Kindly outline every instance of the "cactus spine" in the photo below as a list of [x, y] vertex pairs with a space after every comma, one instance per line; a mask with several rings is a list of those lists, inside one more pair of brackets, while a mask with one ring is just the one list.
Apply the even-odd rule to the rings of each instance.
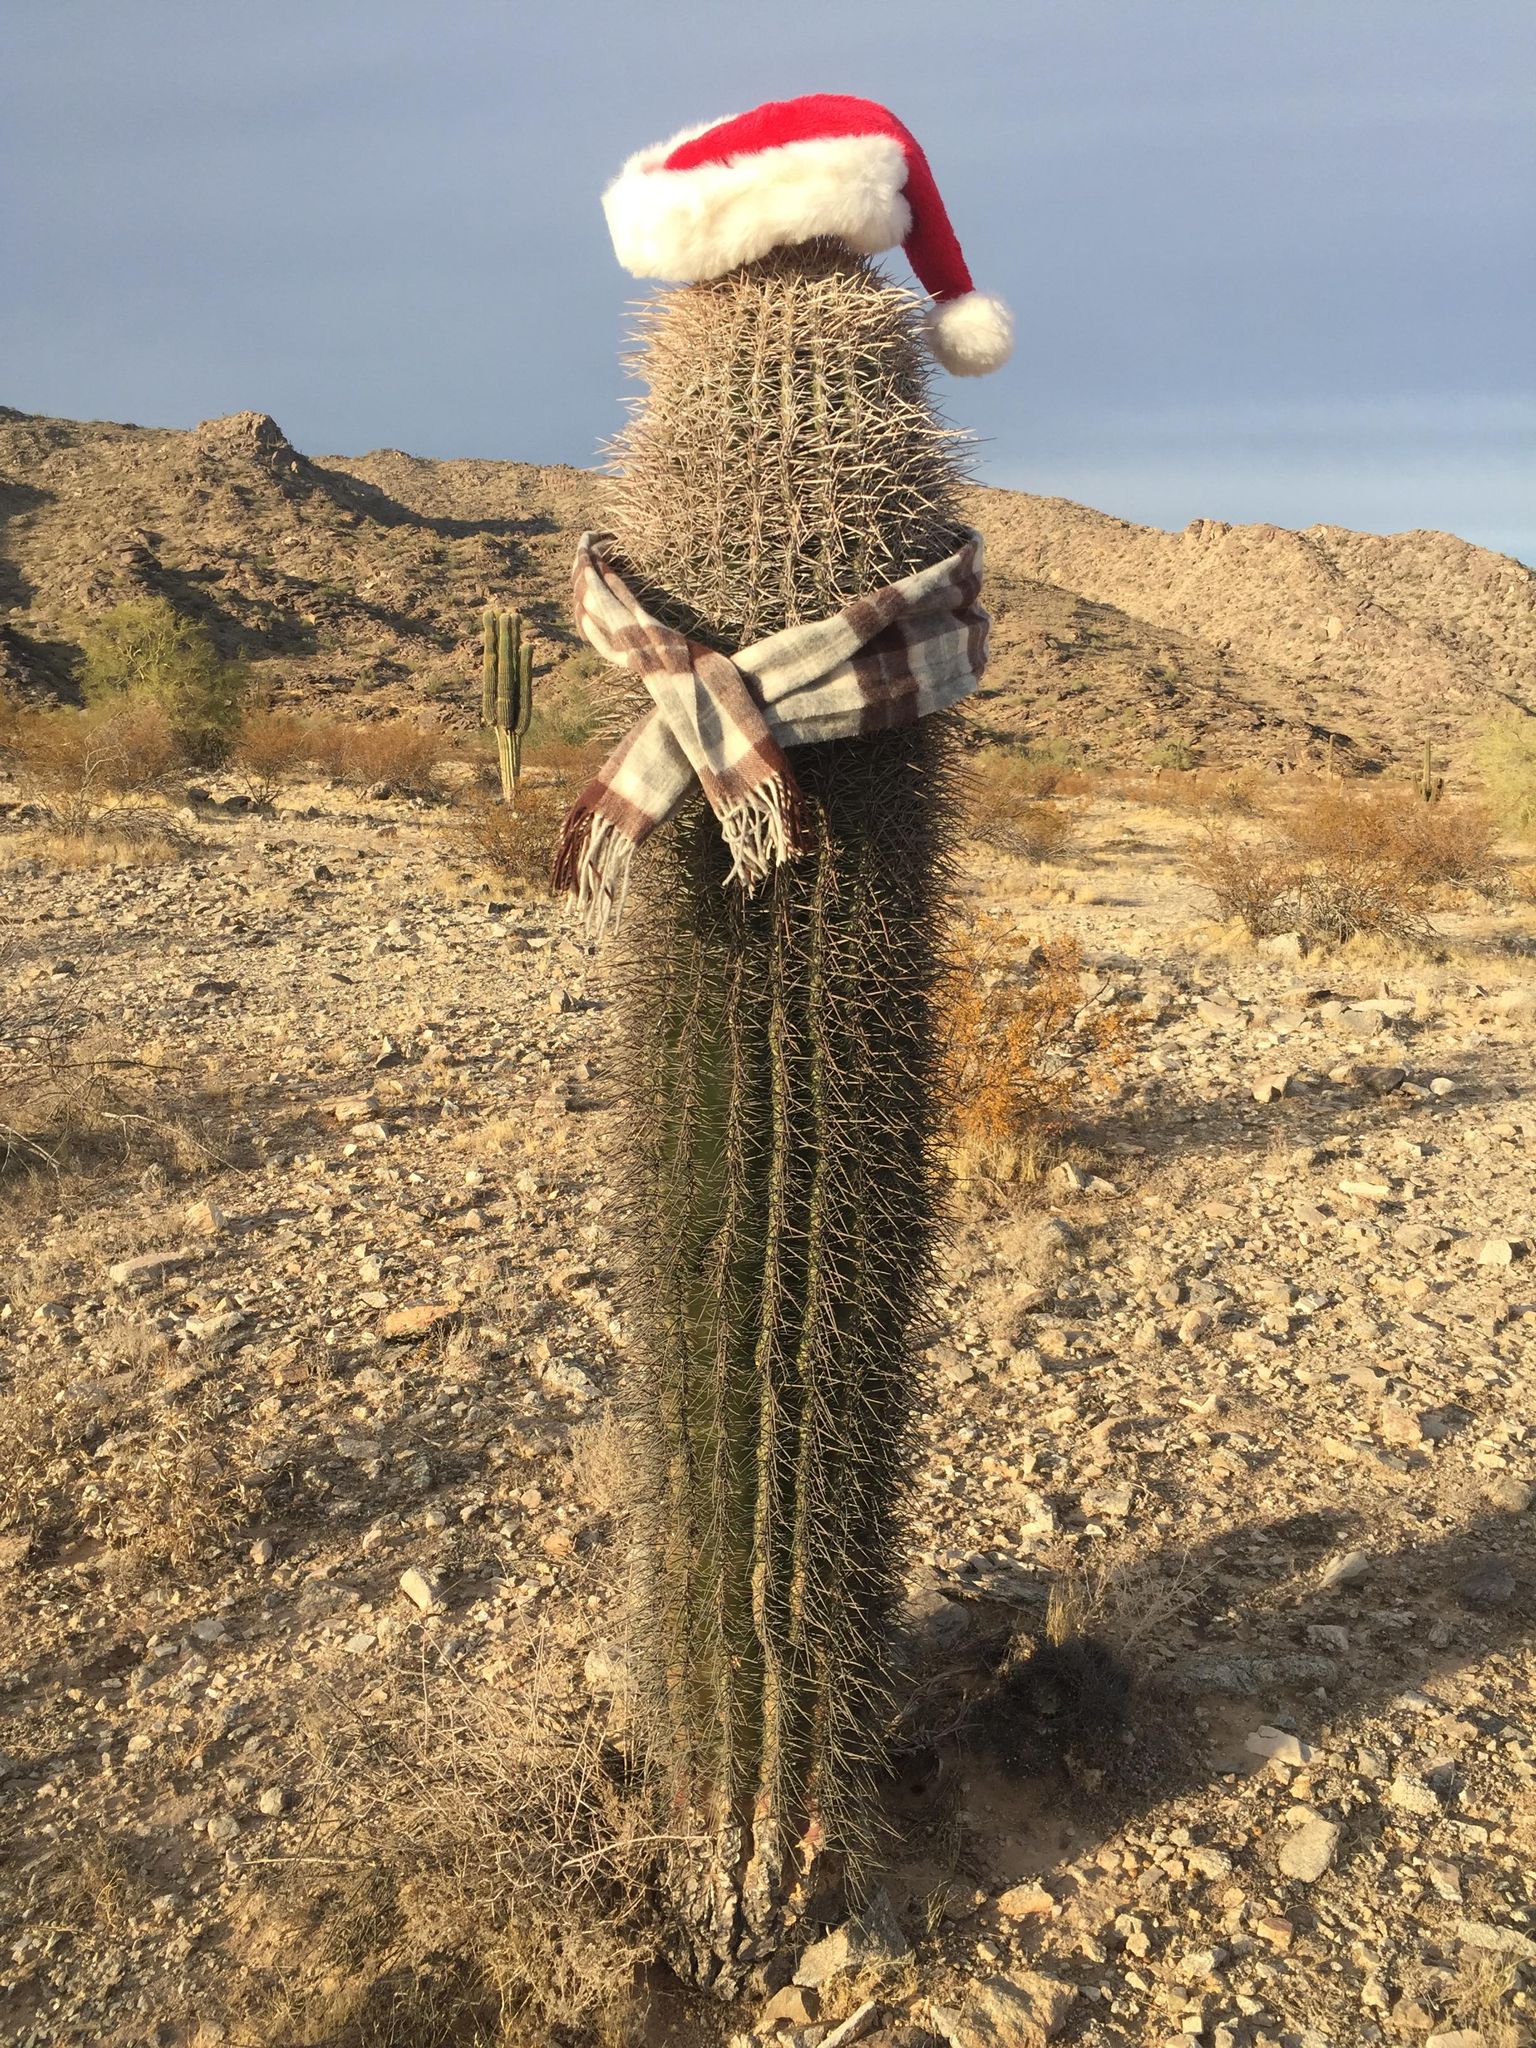
[[532, 716], [534, 697], [531, 639], [524, 642], [521, 615], [487, 606], [482, 615], [483, 642], [481, 726], [495, 732], [503, 802], [514, 803], [521, 770], [522, 744]]
[[[728, 865], [715, 819], [696, 798], [637, 864], [623, 973], [630, 1075], [630, 1283], [637, 1324], [629, 1395], [637, 1473], [638, 1628], [658, 1753], [669, 1776], [673, 1822], [707, 1844], [673, 1864], [682, 1966], [727, 1993], [783, 1939], [808, 1886], [858, 1870], [875, 1832], [874, 1789], [888, 1704], [888, 1623], [898, 1575], [898, 1496], [912, 1383], [908, 1330], [928, 1283], [938, 1188], [933, 1148], [937, 1062], [931, 1011], [953, 806], [954, 725], [946, 714], [907, 730], [798, 748], [792, 763], [818, 823], [815, 851], [777, 872], [752, 901], [722, 886]], [[656, 612], [726, 652], [946, 556], [957, 543], [955, 438], [932, 415], [914, 302], [835, 244], [810, 244], [657, 299], [646, 314], [636, 366], [649, 387], [620, 443], [610, 512], [618, 546]]]

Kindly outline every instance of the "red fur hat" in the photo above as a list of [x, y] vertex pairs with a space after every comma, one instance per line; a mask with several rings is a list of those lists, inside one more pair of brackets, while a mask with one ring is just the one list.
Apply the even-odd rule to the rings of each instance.
[[874, 254], [901, 244], [919, 281], [935, 301], [928, 317], [930, 344], [938, 361], [954, 375], [982, 374], [1002, 366], [1012, 351], [1012, 318], [1002, 300], [977, 292], [924, 153], [904, 124], [878, 103], [850, 96], [821, 94], [762, 105], [751, 112], [693, 129], [631, 157], [604, 194], [603, 205], [618, 258], [634, 275], [683, 282], [713, 278], [781, 247], [824, 236], [839, 238], [861, 253]]

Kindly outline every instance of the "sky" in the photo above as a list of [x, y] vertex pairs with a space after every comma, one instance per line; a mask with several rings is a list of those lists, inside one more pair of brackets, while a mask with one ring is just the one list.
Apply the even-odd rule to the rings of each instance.
[[962, 9], [910, 0], [757, 0], [6, 0], [0, 11], [0, 402], [34, 412], [182, 427], [232, 410], [262, 409], [312, 455], [397, 446], [418, 454], [590, 463], [621, 420], [628, 308], [649, 289], [618, 268], [598, 204], [603, 186], [630, 152], [701, 122], [804, 91], [850, 91], [891, 105], [925, 146], [978, 286], [1008, 298], [1019, 322], [1015, 359], [990, 379], [937, 381], [946, 414], [975, 433], [980, 477], [1174, 529], [1195, 518], [1451, 531], [1536, 564], [1536, 7], [1531, 0], [971, 0]]

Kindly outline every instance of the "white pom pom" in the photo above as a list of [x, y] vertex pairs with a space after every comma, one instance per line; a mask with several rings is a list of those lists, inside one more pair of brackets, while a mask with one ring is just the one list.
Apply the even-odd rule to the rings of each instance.
[[927, 318], [929, 344], [939, 364], [952, 375], [969, 376], [986, 374], [1004, 365], [1013, 349], [1013, 318], [1004, 302], [993, 296], [973, 291], [930, 308]]

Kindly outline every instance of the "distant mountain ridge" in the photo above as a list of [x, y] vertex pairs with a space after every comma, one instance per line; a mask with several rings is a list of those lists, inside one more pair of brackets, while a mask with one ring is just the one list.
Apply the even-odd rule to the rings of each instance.
[[[478, 612], [487, 595], [524, 609], [554, 661], [575, 651], [567, 620], [568, 569], [577, 532], [602, 520], [600, 475], [581, 469], [504, 461], [430, 460], [387, 449], [357, 458], [303, 456], [266, 414], [240, 413], [187, 431], [45, 418], [0, 407], [0, 680], [33, 691], [66, 690], [79, 618], [152, 590], [207, 621], [224, 649], [249, 656], [278, 696], [310, 700], [358, 696], [375, 707], [468, 709], [477, 700]], [[1324, 525], [1300, 531], [1197, 519], [1180, 533], [1139, 526], [1064, 500], [976, 486], [967, 508], [987, 539], [987, 602], [995, 618], [993, 665], [970, 715], [983, 731], [1017, 740], [1070, 739], [1092, 759], [1133, 762], [1161, 740], [1182, 739], [1211, 760], [1300, 759], [1335, 732], [1368, 758], [1404, 759], [1426, 738], [1455, 751], [1487, 715], [1508, 703], [1536, 712], [1536, 572], [1443, 533], [1364, 534]]]

